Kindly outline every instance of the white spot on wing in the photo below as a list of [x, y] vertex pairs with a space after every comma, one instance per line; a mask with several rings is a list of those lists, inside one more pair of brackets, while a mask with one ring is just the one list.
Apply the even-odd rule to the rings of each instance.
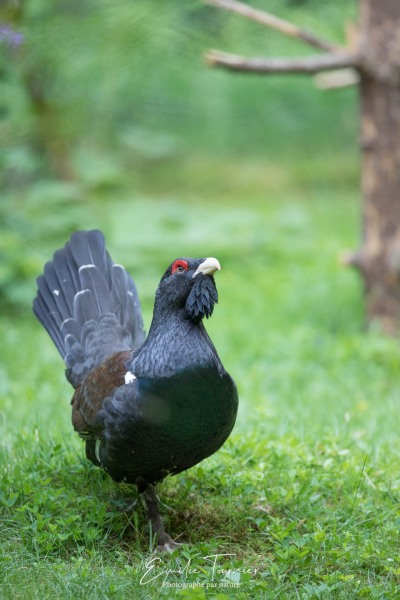
[[130, 371], [128, 371], [125, 375], [125, 384], [128, 384], [133, 382], [136, 378], [136, 376]]

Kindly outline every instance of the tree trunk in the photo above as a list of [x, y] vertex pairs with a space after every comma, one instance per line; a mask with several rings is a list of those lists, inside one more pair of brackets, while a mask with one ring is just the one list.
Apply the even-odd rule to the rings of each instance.
[[363, 235], [362, 246], [354, 261], [361, 271], [365, 285], [366, 315], [369, 323], [376, 323], [380, 330], [392, 335], [400, 334], [400, 4], [399, 0], [360, 0], [360, 54], [362, 61], [360, 88], [363, 215]]
[[376, 323], [380, 330], [391, 335], [400, 335], [400, 0], [359, 0], [360, 27], [358, 48], [350, 42], [346, 48], [334, 45], [287, 22], [236, 0], [204, 0], [208, 4], [237, 13], [329, 52], [319, 57], [307, 57], [301, 60], [291, 59], [274, 60], [261, 58], [250, 59], [213, 50], [206, 55], [210, 65], [237, 71], [265, 73], [290, 72], [322, 72], [335, 66], [352, 68], [350, 83], [359, 83], [360, 88], [362, 175], [363, 213], [363, 238], [360, 250], [346, 257], [346, 262], [358, 268], [362, 274], [365, 286], [366, 316], [369, 324]]

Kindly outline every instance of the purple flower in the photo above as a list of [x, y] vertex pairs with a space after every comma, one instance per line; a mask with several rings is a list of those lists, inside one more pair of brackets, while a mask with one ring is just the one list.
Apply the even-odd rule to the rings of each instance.
[[14, 49], [19, 47], [22, 43], [24, 38], [23, 33], [15, 31], [7, 24], [2, 23], [4, 24], [0, 24], [0, 44], [2, 43], [9, 47]]

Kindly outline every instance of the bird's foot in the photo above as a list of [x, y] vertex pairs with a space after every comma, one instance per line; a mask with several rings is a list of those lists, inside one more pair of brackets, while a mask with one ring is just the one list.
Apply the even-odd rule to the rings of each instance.
[[162, 520], [159, 513], [159, 500], [153, 485], [148, 485], [144, 491], [139, 494], [151, 523], [151, 528], [154, 538], [158, 541], [157, 551], [172, 553], [183, 545], [173, 540], [166, 531]]
[[181, 548], [184, 545], [173, 540], [166, 532], [164, 535], [160, 536], [158, 540], [158, 545], [156, 551], [159, 552], [167, 552], [171, 554], [175, 551]]

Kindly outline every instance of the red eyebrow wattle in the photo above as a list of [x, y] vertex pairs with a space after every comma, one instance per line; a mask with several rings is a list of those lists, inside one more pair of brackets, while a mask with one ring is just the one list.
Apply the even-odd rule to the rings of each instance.
[[172, 266], [172, 274], [176, 271], [178, 267], [182, 267], [187, 271], [189, 267], [187, 261], [179, 259], [175, 261]]

